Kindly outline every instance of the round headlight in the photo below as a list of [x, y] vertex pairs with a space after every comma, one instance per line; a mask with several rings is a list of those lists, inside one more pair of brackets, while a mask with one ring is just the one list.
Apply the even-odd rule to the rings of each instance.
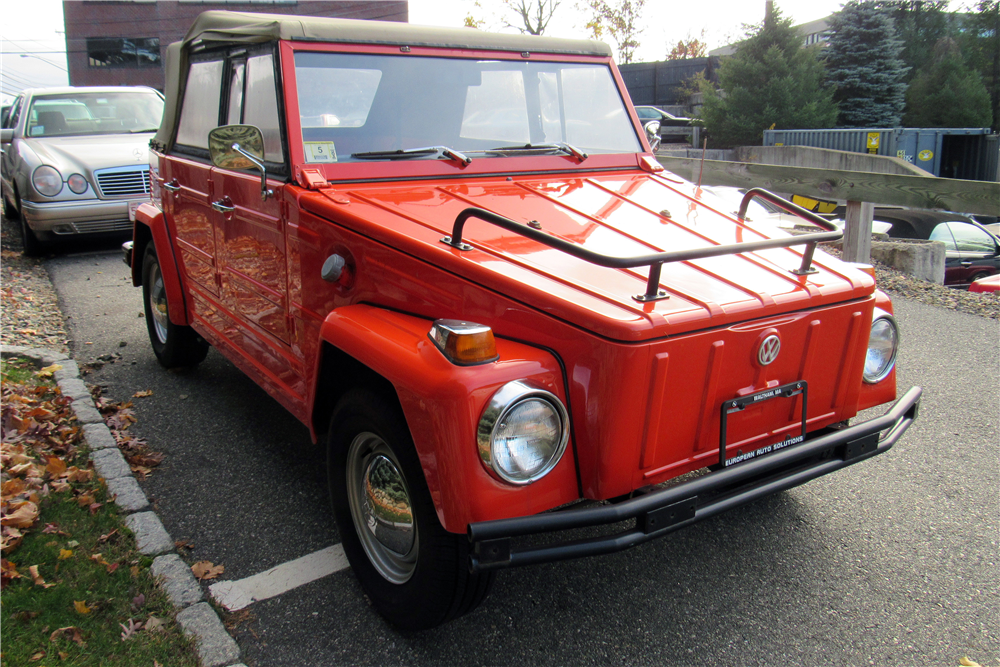
[[884, 379], [892, 370], [897, 353], [899, 338], [897, 326], [893, 318], [887, 314], [873, 319], [866, 357], [863, 378], [866, 383], [876, 383]]
[[78, 173], [76, 174], [72, 174], [67, 180], [67, 185], [72, 192], [76, 194], [83, 194], [88, 188], [88, 182], [85, 177]]
[[496, 392], [484, 412], [478, 426], [478, 444], [480, 456], [484, 464], [494, 475], [511, 484], [522, 485], [536, 481], [552, 470], [562, 457], [568, 440], [568, 414], [562, 402], [551, 393], [518, 381], [509, 383]]
[[40, 194], [51, 197], [56, 195], [61, 191], [63, 184], [61, 174], [54, 168], [50, 166], [44, 165], [35, 169], [32, 176], [32, 182], [35, 188]]

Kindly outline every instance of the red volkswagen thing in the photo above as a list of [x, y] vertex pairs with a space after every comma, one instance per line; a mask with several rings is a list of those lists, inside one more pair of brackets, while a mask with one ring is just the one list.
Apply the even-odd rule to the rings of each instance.
[[[642, 127], [605, 43], [374, 22], [206, 11], [167, 53], [166, 109], [151, 151], [152, 201], [136, 211], [133, 242], [125, 247], [135, 285], [141, 285], [153, 352], [164, 367], [198, 364], [213, 346], [304, 423], [327, 451], [332, 506], [352, 568], [377, 609], [399, 629], [430, 628], [467, 612], [485, 599], [498, 569], [622, 551], [733, 508], [879, 455], [891, 448], [916, 417], [919, 387], [898, 398], [894, 367], [899, 337], [890, 302], [867, 274], [816, 249], [842, 233], [812, 214], [760, 189], [748, 191], [740, 211], [714, 204], [694, 186], [664, 171], [648, 148], [656, 127]], [[752, 198], [764, 198], [820, 227], [797, 237], [744, 213]], [[858, 411], [896, 401], [883, 416], [850, 425]]]

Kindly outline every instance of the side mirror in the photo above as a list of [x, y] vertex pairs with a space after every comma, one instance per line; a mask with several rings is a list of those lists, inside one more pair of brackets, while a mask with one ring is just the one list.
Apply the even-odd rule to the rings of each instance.
[[13, 134], [13, 128], [7, 128], [0, 130], [0, 143], [4, 144], [8, 144], [12, 142]]
[[228, 125], [215, 128], [209, 132], [209, 150], [212, 163], [218, 167], [228, 169], [248, 169], [252, 167], [258, 169], [261, 175], [261, 198], [265, 200], [273, 195], [273, 191], [267, 188], [266, 180], [267, 176], [264, 162], [264, 140], [261, 132], [257, 127], [250, 125]]
[[661, 141], [659, 134], [660, 126], [661, 126], [660, 121], [653, 120], [644, 124], [644, 128], [650, 145], [650, 150], [655, 153], [659, 148]]

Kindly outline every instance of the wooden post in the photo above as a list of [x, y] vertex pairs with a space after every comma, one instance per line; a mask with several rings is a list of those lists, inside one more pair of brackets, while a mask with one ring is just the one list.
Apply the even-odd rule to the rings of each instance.
[[874, 203], [869, 202], [847, 201], [843, 244], [843, 260], [852, 262], [870, 263], [872, 224], [874, 209]]

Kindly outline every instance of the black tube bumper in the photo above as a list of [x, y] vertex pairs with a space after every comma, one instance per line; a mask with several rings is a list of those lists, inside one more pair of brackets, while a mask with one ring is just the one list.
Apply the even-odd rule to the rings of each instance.
[[[472, 573], [621, 551], [722, 513], [727, 510], [795, 486], [883, 453], [893, 446], [916, 418], [922, 389], [914, 386], [902, 396], [885, 415], [872, 420], [815, 436], [798, 445], [709, 474], [679, 485], [647, 493], [616, 504], [554, 512], [530, 516], [473, 523], [467, 528], [472, 546], [470, 565]], [[511, 545], [512, 538], [611, 524], [636, 519], [634, 528], [605, 536], [521, 547]]]

